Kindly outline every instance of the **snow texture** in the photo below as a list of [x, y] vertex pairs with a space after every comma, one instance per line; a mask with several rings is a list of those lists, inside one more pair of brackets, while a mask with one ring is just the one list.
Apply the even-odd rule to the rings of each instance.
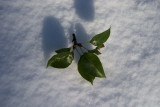
[[[160, 105], [160, 11], [160, 0], [0, 0], [0, 107], [159, 107]], [[46, 68], [47, 61], [51, 56], [55, 54], [54, 50], [61, 48], [71, 46], [71, 34], [75, 32], [79, 42], [85, 42], [91, 39], [94, 35], [107, 30], [111, 25], [111, 36], [105, 44], [107, 46], [101, 50], [102, 54], [98, 57], [101, 59], [107, 78], [105, 79], [96, 78], [93, 86], [79, 75], [77, 68], [77, 60], [73, 61], [72, 65], [65, 69]]]

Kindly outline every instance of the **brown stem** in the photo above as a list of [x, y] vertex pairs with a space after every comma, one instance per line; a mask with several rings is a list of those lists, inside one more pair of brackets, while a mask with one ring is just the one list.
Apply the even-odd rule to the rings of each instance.
[[74, 33], [72, 34], [73, 38], [72, 42], [74, 42], [73, 49], [77, 48], [75, 47], [77, 46], [82, 47], [82, 44], [81, 43], [77, 43], [76, 37]]
[[76, 38], [75, 34], [74, 33], [72, 34], [73, 38], [72, 43], [73, 41], [75, 46], [76, 45], [78, 44]]

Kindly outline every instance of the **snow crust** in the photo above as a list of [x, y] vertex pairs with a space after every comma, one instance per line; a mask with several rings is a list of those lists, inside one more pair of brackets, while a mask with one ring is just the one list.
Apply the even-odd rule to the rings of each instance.
[[[160, 103], [160, 21], [160, 0], [1, 0], [0, 3], [0, 106], [3, 107], [159, 107]], [[78, 56], [68, 68], [64, 69], [46, 68], [47, 60], [54, 54], [54, 50], [71, 46], [72, 32], [76, 33], [79, 42], [85, 42], [91, 39], [94, 35], [104, 31], [110, 27], [111, 25], [111, 36], [105, 44], [106, 47], [101, 50], [102, 53], [99, 57], [104, 67], [107, 78], [103, 79], [95, 78], [93, 86], [82, 78], [77, 71], [77, 64]]]

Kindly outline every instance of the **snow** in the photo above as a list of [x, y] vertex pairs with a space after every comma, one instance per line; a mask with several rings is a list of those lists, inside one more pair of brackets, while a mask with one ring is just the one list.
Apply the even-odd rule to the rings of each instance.
[[[0, 106], [3, 107], [159, 107], [160, 103], [160, 55], [160, 11], [160, 0], [111, 0], [32, 0], [1, 0], [0, 3]], [[107, 30], [111, 25], [111, 36], [105, 44], [105, 48], [101, 50], [102, 53], [99, 57], [104, 67], [107, 77], [106, 79], [96, 78], [93, 86], [79, 75], [77, 68], [77, 62], [78, 58], [66, 69], [46, 68], [47, 60], [54, 54], [54, 50], [71, 46], [71, 34], [75, 32], [79, 42], [85, 42], [91, 39], [94, 35]]]

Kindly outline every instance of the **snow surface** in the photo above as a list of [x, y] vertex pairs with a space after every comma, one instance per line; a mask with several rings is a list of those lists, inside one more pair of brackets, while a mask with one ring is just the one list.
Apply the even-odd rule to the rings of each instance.
[[[160, 105], [160, 11], [160, 0], [0, 0], [0, 107], [159, 107]], [[74, 61], [68, 68], [64, 69], [46, 68], [47, 61], [54, 53], [55, 49], [71, 46], [71, 34], [75, 32], [80, 43], [90, 40], [95, 34], [102, 32], [110, 27], [112, 25], [111, 36], [105, 44], [107, 46], [101, 50], [102, 54], [98, 57], [101, 59], [107, 78], [103, 79], [95, 78], [93, 86], [79, 75], [77, 68], [77, 61]]]

